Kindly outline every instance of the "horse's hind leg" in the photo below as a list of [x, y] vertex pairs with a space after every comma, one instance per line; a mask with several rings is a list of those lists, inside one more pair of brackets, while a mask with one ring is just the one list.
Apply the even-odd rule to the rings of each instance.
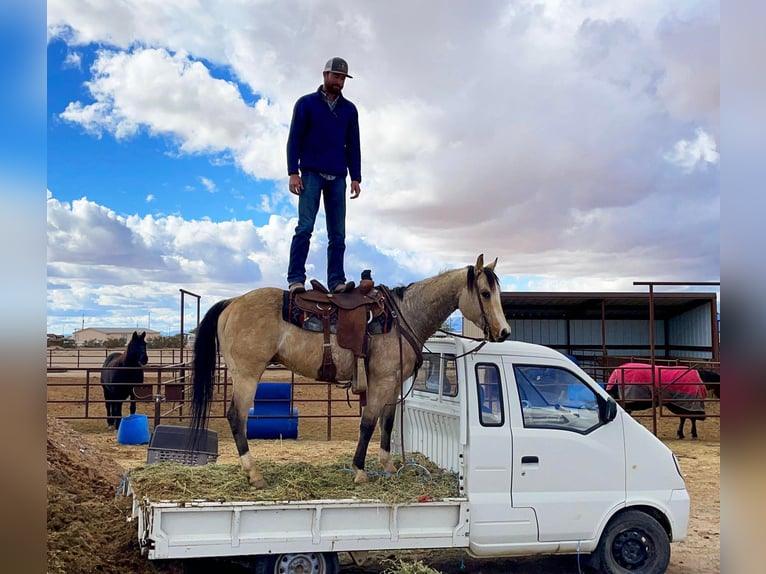
[[[684, 417], [680, 417], [679, 428], [678, 426], [677, 433], [677, 437], [680, 439], [684, 439], [685, 437], [683, 432], [683, 428], [685, 424], [686, 420], [686, 418]], [[694, 425], [694, 423], [692, 420], [692, 425]]]
[[240, 376], [234, 376], [233, 394], [231, 402], [227, 412], [227, 417], [239, 455], [241, 468], [248, 474], [250, 485], [256, 488], [264, 488], [268, 486], [260, 471], [253, 462], [250, 453], [246, 429], [249, 409], [253, 403], [258, 382], [265, 367], [265, 363], [258, 376], [244, 378]]
[[110, 399], [106, 399], [105, 404], [106, 409], [107, 413], [107, 424], [109, 428], [116, 428], [116, 421], [113, 414], [113, 404]]
[[112, 403], [113, 411], [113, 415], [115, 423], [115, 429], [118, 430], [121, 423], [122, 415], [123, 398]]
[[691, 435], [693, 439], [699, 438], [698, 437], [696, 423], [697, 419], [695, 418], [691, 418]]
[[391, 455], [391, 435], [395, 418], [396, 408], [396, 403], [392, 404], [387, 404], [383, 409], [380, 416], [380, 425], [381, 437], [380, 444], [379, 461], [384, 471], [391, 473], [395, 473], [397, 469], [393, 463]]

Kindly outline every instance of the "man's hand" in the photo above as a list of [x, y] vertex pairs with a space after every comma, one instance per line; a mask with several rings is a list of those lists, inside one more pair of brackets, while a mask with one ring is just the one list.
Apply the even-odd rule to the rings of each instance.
[[300, 195], [303, 189], [303, 185], [302, 180], [298, 174], [291, 174], [289, 177], [289, 191], [296, 195]]
[[361, 191], [360, 185], [358, 181], [352, 179], [351, 184], [351, 199], [355, 199], [356, 198], [360, 195]]

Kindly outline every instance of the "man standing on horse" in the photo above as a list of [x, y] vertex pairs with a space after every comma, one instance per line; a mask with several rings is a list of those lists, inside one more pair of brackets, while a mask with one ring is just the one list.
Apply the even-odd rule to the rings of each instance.
[[326, 62], [323, 74], [323, 84], [314, 92], [301, 97], [295, 104], [287, 144], [287, 163], [289, 178], [289, 191], [298, 196], [298, 223], [291, 243], [287, 279], [291, 293], [305, 291], [306, 272], [305, 265], [321, 197], [324, 202], [328, 238], [327, 257], [327, 284], [332, 292], [344, 292], [353, 289], [354, 282], [347, 282], [344, 270], [346, 201], [345, 197], [347, 173], [351, 179], [351, 199], [358, 197], [361, 192], [361, 158], [358, 113], [355, 105], [341, 95], [345, 79], [350, 78], [347, 61], [335, 56]]

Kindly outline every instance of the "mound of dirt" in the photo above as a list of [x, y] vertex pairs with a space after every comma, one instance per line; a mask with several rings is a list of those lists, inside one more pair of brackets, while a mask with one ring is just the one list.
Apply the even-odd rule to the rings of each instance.
[[130, 515], [130, 499], [123, 497], [115, 497], [124, 469], [111, 458], [86, 441], [66, 423], [49, 416], [47, 420], [47, 573], [107, 573], [122, 574], [132, 572], [140, 574], [162, 572], [170, 574], [183, 573], [180, 563], [153, 563], [141, 555], [138, 545], [136, 523], [126, 521]]

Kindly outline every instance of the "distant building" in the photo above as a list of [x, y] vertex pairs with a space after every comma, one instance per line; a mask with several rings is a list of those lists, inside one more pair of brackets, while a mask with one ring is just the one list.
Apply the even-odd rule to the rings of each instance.
[[142, 328], [127, 328], [105, 327], [99, 328], [91, 327], [73, 331], [73, 337], [77, 346], [82, 346], [89, 341], [103, 342], [110, 339], [122, 339], [126, 344], [134, 332], [140, 333], [145, 332], [147, 341], [160, 337], [161, 333], [158, 331]]
[[58, 346], [63, 344], [66, 337], [64, 335], [60, 335], [52, 333], [47, 333], [47, 346], [49, 347], [54, 346]]

